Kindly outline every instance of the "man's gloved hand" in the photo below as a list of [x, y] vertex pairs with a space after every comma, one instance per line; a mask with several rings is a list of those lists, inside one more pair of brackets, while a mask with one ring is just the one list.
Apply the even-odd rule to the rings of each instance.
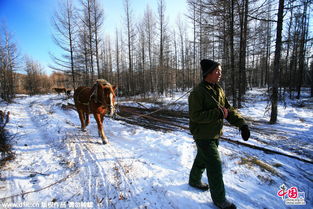
[[250, 131], [248, 125], [243, 125], [240, 129], [242, 138], [245, 142], [246, 141], [249, 139], [250, 135]]

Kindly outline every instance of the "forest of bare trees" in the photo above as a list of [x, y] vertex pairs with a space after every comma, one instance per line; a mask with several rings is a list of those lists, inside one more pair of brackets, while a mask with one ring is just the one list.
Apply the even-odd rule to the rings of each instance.
[[[70, 0], [65, 0], [52, 18], [53, 38], [56, 44], [64, 53], [60, 55], [51, 54], [53, 61], [50, 67], [58, 72], [64, 73], [63, 86], [74, 89], [80, 85], [90, 85], [98, 78], [104, 78], [118, 86], [120, 96], [142, 95], [144, 98], [149, 93], [154, 93], [158, 95], [169, 94], [175, 91], [184, 91], [201, 81], [199, 63], [201, 59], [206, 58], [216, 60], [222, 64], [223, 74], [221, 84], [232, 99], [233, 106], [241, 108], [245, 92], [252, 87], [267, 87], [272, 101], [272, 113], [271, 122], [275, 123], [275, 104], [287, 94], [290, 98], [301, 98], [301, 87], [311, 88], [311, 96], [313, 96], [313, 71], [312, 24], [310, 17], [312, 10], [312, 0], [226, 0], [186, 0], [188, 7], [188, 12], [178, 17], [175, 24], [169, 24], [168, 13], [165, 0], [159, 0], [155, 1], [156, 10], [151, 9], [151, 5], [147, 6], [142, 17], [136, 20], [131, 0], [124, 0], [124, 11], [122, 24], [117, 26], [114, 34], [103, 34], [106, 26], [104, 11], [105, 6], [98, 0], [79, 0], [76, 5]], [[0, 65], [1, 97], [6, 100], [10, 100], [14, 95], [14, 71], [20, 67], [17, 62], [18, 52], [7, 31], [2, 29], [0, 35], [1, 41], [0, 45], [1, 61]], [[44, 76], [40, 65], [30, 59], [26, 59], [23, 65], [29, 79], [35, 79], [31, 71], [35, 69], [36, 75]], [[35, 87], [26, 79], [25, 89], [32, 95], [45, 86]], [[55, 84], [51, 82], [50, 87]]]
[[31, 58], [27, 56], [22, 56], [19, 51], [17, 45], [13, 39], [14, 35], [8, 31], [7, 27], [3, 22], [0, 28], [0, 98], [7, 102], [11, 102], [15, 98], [16, 94], [27, 94], [31, 95], [48, 93], [51, 92], [52, 88], [61, 86], [62, 87], [71, 88], [72, 86], [70, 80], [68, 76], [61, 72], [55, 72], [50, 75], [48, 75], [44, 72], [44, 68], [40, 64], [40, 63]]
[[2, 99], [6, 101], [11, 102], [15, 95], [15, 91], [14, 86], [15, 75], [14, 73], [16, 69], [17, 67], [18, 69], [19, 59], [18, 61], [19, 56], [18, 51], [16, 45], [12, 39], [12, 35], [4, 24], [3, 23], [0, 27], [0, 95]]
[[72, 2], [68, 0], [55, 15], [54, 20], [55, 34], [54, 38], [56, 42], [64, 51], [64, 56], [55, 59], [55, 68], [71, 75], [73, 88], [78, 84], [91, 84], [95, 78], [104, 77], [119, 85], [120, 92], [124, 95], [144, 94], [148, 92], [167, 93], [173, 90], [190, 88], [200, 80], [199, 61], [203, 58], [213, 59], [222, 63], [225, 74], [222, 84], [233, 97], [234, 106], [241, 106], [242, 98], [248, 87], [272, 87], [276, 81], [281, 91], [288, 91], [290, 95], [300, 97], [300, 87], [310, 84], [310, 64], [312, 56], [312, 40], [309, 33], [309, 12], [312, 2], [308, 0], [283, 2], [282, 39], [279, 73], [274, 77], [274, 62], [277, 26], [278, 20], [277, 16], [279, 2], [254, 0], [255, 1], [239, 0], [226, 1], [214, 0], [187, 0], [189, 12], [183, 16], [178, 18], [176, 25], [168, 25], [166, 5], [164, 0], [157, 0], [157, 10], [153, 12], [148, 5], [141, 20], [135, 20], [130, 0], [124, 0], [124, 12], [123, 25], [116, 29], [116, 33], [109, 36], [103, 35], [102, 31], [105, 26], [104, 11], [98, 0], [81, 0], [78, 8], [74, 7]]

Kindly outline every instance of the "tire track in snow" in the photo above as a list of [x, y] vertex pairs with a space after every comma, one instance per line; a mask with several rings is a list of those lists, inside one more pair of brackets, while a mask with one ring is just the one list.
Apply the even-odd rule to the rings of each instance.
[[[79, 184], [81, 184], [82, 191], [83, 193], [81, 199], [78, 201], [89, 201], [93, 202], [94, 199], [93, 196], [98, 194], [98, 178], [94, 178], [94, 174], [98, 174], [102, 175], [102, 180], [104, 180], [103, 173], [104, 172], [100, 172], [97, 166], [92, 166], [92, 158], [90, 154], [84, 150], [84, 146], [80, 145], [80, 143], [75, 143], [75, 146], [67, 146], [68, 154], [70, 159], [74, 153], [74, 158], [69, 160], [73, 160], [75, 165], [80, 169], [79, 175], [81, 178]], [[41, 122], [37, 125], [45, 127], [44, 133], [42, 133], [44, 137], [48, 137], [49, 127], [49, 121], [53, 121], [59, 124], [60, 128], [63, 124], [67, 124], [74, 125], [68, 120], [63, 118], [61, 115], [54, 112], [52, 106], [48, 105], [45, 105], [45, 103], [49, 104], [49, 102], [45, 102], [39, 103], [37, 101], [33, 101], [30, 106], [32, 108], [30, 112], [34, 112], [36, 113], [32, 120]], [[60, 150], [60, 154], [64, 156], [64, 150]], [[79, 141], [74, 137], [75, 142]], [[65, 138], [69, 138], [68, 134]]]
[[[146, 199], [145, 195], [141, 195], [142, 190], [139, 189], [132, 183], [137, 182], [132, 178], [130, 178], [127, 169], [125, 171], [125, 165], [118, 159], [123, 159], [127, 157], [118, 152], [112, 144], [103, 145], [99, 137], [90, 135], [85, 132], [80, 132], [79, 127], [76, 126], [76, 131], [82, 134], [75, 136], [75, 142], [80, 144], [80, 149], [84, 152], [90, 152], [85, 156], [90, 156], [93, 162], [98, 165], [98, 168], [104, 170], [101, 172], [104, 176], [104, 181], [110, 185], [115, 188], [115, 195], [111, 195], [111, 197], [107, 198], [107, 206], [118, 197], [118, 200], [129, 200], [133, 205], [129, 207], [144, 208], [147, 202], [148, 202], [152, 205], [160, 204], [158, 201], [150, 201]], [[152, 187], [151, 191], [155, 192], [154, 196], [159, 197], [156, 199], [167, 199], [168, 205], [161, 202], [161, 207], [165, 206], [168, 208], [175, 208], [174, 204], [171, 199], [167, 198], [166, 192], [161, 191], [162, 194], [160, 194]], [[96, 129], [93, 127], [95, 124], [91, 118], [91, 124], [88, 126], [92, 128], [96, 134]], [[108, 182], [113, 175], [116, 181], [112, 183]], [[85, 143], [79, 143], [81, 140], [88, 142]], [[74, 124], [71, 122], [67, 121], [67, 124]], [[102, 160], [104, 159], [108, 159], [108, 155], [110, 160]], [[99, 145], [94, 143], [98, 141]], [[101, 160], [101, 154], [104, 157]], [[110, 191], [106, 193], [112, 193], [111, 189]], [[142, 181], [138, 183], [142, 185]], [[145, 166], [143, 162], [140, 163]], [[147, 183], [147, 189], [149, 186]], [[136, 162], [141, 162], [137, 160]], [[75, 114], [76, 117], [76, 111]]]
[[[149, 192], [153, 192], [154, 198], [155, 196], [157, 200], [162, 200], [157, 202], [146, 199], [146, 195], [143, 195], [141, 199], [136, 198], [136, 195], [141, 193], [140, 189], [133, 185], [140, 183], [138, 184], [142, 184], [142, 181], [138, 182], [127, 175], [130, 172], [125, 170], [125, 165], [118, 159], [123, 159], [124, 157], [123, 155], [119, 155], [120, 152], [116, 150], [115, 146], [111, 145], [113, 144], [108, 144], [108, 148], [109, 147], [111, 152], [110, 152], [106, 149], [105, 148], [105, 152], [113, 158], [118, 169], [116, 169], [121, 176], [122, 180], [126, 185], [124, 187], [129, 190], [132, 196], [130, 197], [138, 199], [135, 201], [139, 202], [140, 207], [137, 208], [141, 208], [149, 207], [164, 208], [176, 208], [175, 205], [172, 200], [167, 197], [166, 192], [164, 189], [159, 189], [157, 190], [152, 186], [147, 184], [145, 188], [149, 188], [151, 186], [151, 191]], [[142, 166], [145, 166], [143, 162], [138, 161], [136, 162], [140, 162]], [[164, 204], [164, 202], [167, 202], [167, 204]], [[130, 158], [133, 159], [137, 159], [135, 158]], [[155, 205], [155, 204], [159, 204], [160, 205]], [[134, 176], [137, 174], [133, 174]], [[167, 200], [165, 201], [163, 200], [165, 199]], [[149, 203], [148, 205], [147, 207], [147, 203]], [[133, 161], [132, 164], [134, 163]]]
[[[135, 186], [137, 182], [134, 178], [129, 177], [128, 172], [125, 168], [128, 165], [123, 165], [120, 159], [129, 158], [122, 155], [122, 151], [117, 151], [115, 147], [112, 144], [102, 145], [100, 138], [91, 136], [87, 133], [82, 133], [79, 135], [73, 133], [72, 137], [75, 141], [71, 142], [77, 144], [75, 149], [80, 149], [85, 155], [81, 164], [83, 164], [94, 167], [95, 171], [93, 171], [103, 175], [101, 181], [106, 183], [106, 193], [107, 195], [105, 207], [114, 207], [115, 203], [119, 207], [119, 202], [123, 208], [126, 204], [125, 201], [129, 201], [129, 208], [144, 208], [149, 201], [149, 206], [157, 204], [161, 207], [172, 208], [176, 208], [174, 202], [166, 196], [166, 192], [162, 191], [156, 191], [152, 186], [151, 192], [153, 192], [157, 199], [167, 199], [167, 205], [162, 200], [161, 202], [151, 201], [145, 198], [147, 197], [141, 194], [142, 191]], [[93, 184], [97, 184], [96, 179]], [[98, 193], [100, 191], [93, 190]], [[143, 165], [145, 163], [139, 162]], [[145, 187], [149, 189], [149, 186]], [[124, 201], [123, 203], [119, 201]], [[93, 162], [89, 163], [86, 162]]]
[[[90, 180], [94, 182], [88, 185], [97, 185], [98, 178], [90, 178], [90, 176], [93, 176], [92, 173], [98, 173], [101, 177], [100, 181], [106, 184], [105, 188], [106, 190], [105, 197], [106, 203], [105, 207], [111, 207], [109, 206], [115, 207], [112, 201], [117, 200], [122, 200], [121, 198], [125, 196], [122, 192], [126, 193], [129, 189], [127, 186], [130, 186], [129, 182], [126, 186], [114, 180], [117, 180], [113, 178], [113, 182], [109, 182], [110, 177], [115, 176], [114, 171], [116, 164], [116, 158], [111, 155], [112, 160], [110, 163], [110, 159], [105, 160], [106, 156], [104, 150], [106, 149], [102, 149], [98, 147], [96, 149], [104, 152], [96, 154], [94, 153], [98, 153], [94, 149], [95, 144], [90, 140], [95, 140], [100, 142], [100, 139], [91, 138], [87, 134], [82, 138], [88, 141], [86, 142], [80, 142], [81, 138], [75, 137], [75, 143], [79, 144], [78, 146], [80, 150], [83, 150], [84, 160], [80, 163], [84, 164], [94, 170], [94, 172], [90, 172], [89, 178], [94, 180]], [[93, 190], [93, 194], [100, 194], [98, 187], [95, 189], [89, 186], [90, 190]], [[132, 205], [138, 206], [137, 202], [134, 198], [126, 197], [133, 203]], [[105, 146], [99, 143], [95, 146], [103, 146]], [[122, 182], [129, 181], [126, 179], [122, 179]], [[118, 173], [123, 177], [122, 172]], [[103, 160], [103, 163], [99, 162]], [[103, 159], [99, 158], [103, 157]], [[104, 199], [102, 199], [102, 197], [100, 201]]]
[[[100, 192], [106, 197], [112, 190], [109, 185], [106, 181], [106, 175], [102, 168], [98, 165], [97, 160], [86, 150], [85, 142], [81, 142], [82, 137], [77, 137], [74, 133], [71, 137], [73, 141], [70, 142], [70, 146], [74, 147], [73, 150], [75, 153], [74, 160], [75, 158], [76, 164], [80, 167], [81, 171], [80, 177], [81, 176], [83, 180], [81, 183], [84, 190], [88, 197], [87, 199], [82, 199], [85, 201], [92, 201], [97, 200]], [[106, 183], [106, 187], [102, 182], [99, 187], [99, 181]], [[87, 197], [84, 194], [82, 198]], [[107, 208], [110, 204], [106, 204]], [[89, 189], [86, 191], [87, 187]], [[104, 195], [103, 192], [101, 192], [104, 191]]]
[[[113, 198], [103, 198], [108, 201], [106, 201], [106, 206], [113, 206], [115, 209], [114, 204], [110, 204], [110, 199], [120, 198], [121, 193], [113, 189], [108, 182], [106, 172], [110, 170], [114, 166], [110, 166], [111, 168], [105, 170], [98, 162], [99, 161], [98, 156], [94, 155], [89, 146], [85, 143], [81, 143], [79, 138], [74, 136], [75, 146], [71, 148], [75, 154], [75, 164], [81, 166], [79, 167], [81, 170], [80, 175], [87, 182], [81, 181], [83, 191], [83, 195], [82, 200], [87, 201], [91, 201], [95, 199], [93, 196], [98, 194], [99, 189], [98, 188], [99, 182], [100, 180], [102, 185], [104, 184], [101, 182], [106, 182], [106, 188], [100, 188], [101, 191], [105, 191], [105, 196], [109, 196], [108, 194], [112, 193], [112, 194], [116, 193]], [[45, 101], [39, 103], [39, 102], [35, 100], [30, 103], [28, 113], [33, 122], [36, 127], [40, 128], [44, 127], [45, 131], [40, 132], [44, 139], [49, 137], [48, 130], [49, 132], [49, 122], [54, 120], [58, 120], [58, 123], [62, 125], [64, 123], [71, 124], [68, 120], [60, 121], [61, 115], [53, 115], [55, 113], [51, 105], [45, 105], [45, 103], [49, 104], [49, 102]], [[101, 176], [101, 178], [99, 181], [98, 178], [93, 174], [97, 174]], [[137, 206], [137, 204], [133, 198], [130, 199], [136, 204], [132, 204]], [[126, 186], [124, 190], [127, 190]], [[89, 136], [87, 139], [91, 138]], [[103, 199], [98, 201], [103, 201]], [[48, 117], [51, 115], [52, 117]], [[84, 167], [84, 169], [81, 168]], [[115, 187], [118, 188], [118, 186]]]

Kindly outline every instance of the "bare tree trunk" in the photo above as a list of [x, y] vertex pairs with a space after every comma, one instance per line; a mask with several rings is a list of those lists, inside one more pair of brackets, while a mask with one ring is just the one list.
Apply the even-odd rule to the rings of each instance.
[[243, 94], [247, 93], [246, 92], [247, 84], [246, 65], [247, 51], [248, 31], [248, 21], [249, 5], [249, 1], [247, 0], [245, 0], [245, 6], [244, 23], [244, 27], [243, 36], [244, 40], [243, 45], [243, 58], [244, 56], [243, 63]]
[[164, 93], [164, 56], [163, 52], [164, 50], [163, 46], [164, 42], [164, 11], [165, 9], [163, 0], [159, 0], [158, 5], [159, 24], [159, 62], [159, 69], [161, 77], [160, 79], [161, 83], [160, 84], [159, 91], [160, 93]]
[[238, 68], [239, 66], [238, 81], [238, 99], [237, 97], [238, 108], [241, 108], [241, 102], [243, 86], [243, 78], [242, 80], [243, 75], [243, 71], [245, 67], [244, 64], [245, 57], [244, 56], [244, 41], [245, 43], [244, 36], [244, 29], [245, 25], [244, 21], [245, 7], [245, 3], [242, 4], [244, 5], [239, 5], [239, 10], [240, 28], [240, 38], [239, 57], [239, 61]]
[[298, 37], [296, 34], [295, 37], [293, 39], [293, 48], [289, 69], [290, 67], [290, 72], [289, 77], [290, 75], [289, 92], [289, 98], [292, 99], [294, 91], [294, 88], [296, 84], [295, 81], [297, 77], [297, 64], [298, 56], [297, 58], [298, 52]]
[[300, 49], [299, 54], [299, 79], [297, 89], [298, 93], [296, 98], [300, 100], [302, 82], [303, 82], [304, 67], [305, 61], [305, 46], [307, 30], [307, 21], [306, 23], [307, 17], [307, 7], [308, 1], [305, 1], [304, 4], [304, 10], [302, 15], [301, 30]]
[[174, 58], [175, 78], [176, 87], [176, 91], [178, 91], [178, 89], [180, 86], [179, 78], [178, 77], [179, 73], [178, 60], [178, 54], [177, 43], [176, 32], [174, 31], [173, 39], [174, 41], [173, 45], [174, 47]]
[[279, 0], [278, 16], [277, 25], [276, 41], [276, 45], [274, 63], [274, 73], [273, 77], [272, 96], [271, 101], [272, 105], [271, 112], [271, 116], [270, 123], [275, 124], [277, 120], [277, 116], [278, 112], [277, 110], [278, 96], [278, 83], [277, 79], [279, 75], [280, 64], [281, 54], [282, 37], [283, 23], [284, 1], [284, 0]]
[[74, 42], [73, 44], [74, 36], [73, 38], [74, 34], [73, 29], [74, 28], [73, 24], [71, 20], [73, 17], [72, 5], [69, 5], [69, 1], [67, 1], [67, 11], [68, 15], [67, 16], [69, 29], [68, 32], [70, 51], [71, 68], [72, 82], [73, 82], [72, 86], [74, 90], [76, 87], [75, 69], [74, 68]]
[[[265, 74], [265, 80], [264, 85], [268, 85], [269, 87], [269, 70], [270, 62], [271, 46], [271, 22], [268, 21], [267, 24], [267, 33], [266, 50], [266, 57]], [[269, 2], [272, 0], [269, 0], [268, 3], [268, 8], [267, 15], [268, 19], [270, 19], [270, 15], [271, 5]]]
[[145, 24], [143, 20], [142, 23], [139, 24], [137, 28], [137, 30], [139, 34], [139, 40], [138, 38], [139, 44], [139, 56], [138, 61], [139, 69], [141, 69], [141, 72], [137, 73], [139, 74], [139, 79], [138, 77], [139, 82], [138, 82], [140, 87], [142, 87], [142, 91], [139, 93], [143, 93], [143, 97], [145, 98], [146, 97], [147, 89], [148, 89], [147, 86], [148, 83], [145, 82], [146, 78], [145, 72], [146, 60], [146, 37], [144, 25]]
[[120, 87], [120, 56], [119, 41], [118, 35], [118, 31], [116, 28], [116, 51], [115, 49], [116, 57], [116, 62], [117, 78], [117, 86]]
[[269, 72], [270, 60], [271, 44], [271, 38], [270, 33], [271, 33], [270, 31], [271, 29], [268, 25], [268, 29], [267, 44], [266, 51], [265, 68], [265, 76], [264, 85], [267, 86], [265, 85], [269, 86]]
[[128, 57], [128, 73], [129, 71], [128, 80], [128, 92], [132, 94], [136, 93], [133, 91], [135, 90], [133, 84], [133, 58], [132, 54], [133, 54], [132, 50], [133, 42], [133, 30], [132, 26], [131, 13], [130, 9], [129, 0], [125, 0], [124, 3], [126, 15], [127, 36]]
[[113, 71], [112, 56], [111, 41], [110, 37], [108, 37], [107, 42], [107, 62], [108, 72], [107, 79], [111, 82], [112, 82], [113, 76]]
[[177, 26], [178, 26], [179, 35], [180, 49], [180, 59], [182, 75], [182, 90], [184, 91], [186, 87], [187, 82], [185, 74], [186, 74], [185, 71], [185, 50], [184, 39], [185, 39], [184, 35], [184, 31], [186, 30], [184, 26], [182, 21], [178, 20]]
[[53, 26], [55, 30], [53, 36], [54, 42], [66, 53], [61, 56], [63, 58], [57, 58], [51, 54], [52, 59], [57, 66], [50, 66], [50, 68], [67, 73], [71, 74], [72, 80], [72, 86], [75, 90], [76, 86], [76, 76], [74, 60], [74, 54], [75, 50], [74, 43], [76, 34], [75, 17], [76, 19], [75, 13], [76, 11], [73, 5], [71, 0], [67, 0], [63, 5], [61, 5], [59, 10], [55, 14], [53, 18]]
[[193, 70], [193, 86], [195, 86], [197, 82], [197, 78], [196, 80], [197, 75], [196, 74], [197, 70], [196, 63], [196, 6], [194, 3], [193, 8], [193, 68], [192, 66]]
[[153, 14], [150, 8], [148, 7], [147, 6], [144, 16], [145, 34], [146, 34], [147, 42], [147, 47], [149, 63], [149, 73], [151, 81], [150, 90], [152, 92], [156, 91], [155, 90], [155, 86], [156, 82], [155, 74], [153, 72], [153, 52], [152, 52], [154, 36], [154, 28], [155, 22]]
[[313, 97], [313, 62], [311, 62], [311, 97]]
[[88, 35], [89, 41], [89, 45], [90, 55], [89, 53], [90, 59], [91, 77], [91, 80], [94, 81], [94, 70], [93, 49], [93, 32], [93, 26], [91, 18], [92, 13], [92, 9], [91, 0], [87, 0], [87, 11], [86, 11], [88, 16], [87, 19], [87, 25], [89, 33]]
[[232, 93], [233, 107], [237, 107], [237, 102], [236, 96], [237, 98], [236, 91], [235, 74], [235, 67], [234, 42], [234, 0], [231, 0], [230, 13], [230, 27], [229, 31], [230, 35], [230, 53], [231, 58], [230, 59], [231, 72], [232, 82]]
[[98, 4], [96, 0], [93, 0], [92, 9], [93, 9], [93, 13], [92, 13], [94, 21], [93, 23], [94, 25], [95, 45], [95, 54], [96, 60], [97, 72], [98, 78], [101, 78], [102, 74], [101, 76], [100, 62], [100, 58], [99, 45], [101, 41], [100, 37], [99, 36], [100, 29], [103, 23], [103, 10]]
[[203, 59], [204, 58], [203, 47], [203, 27], [202, 23], [204, 18], [203, 17], [203, 13], [202, 0], [199, 0], [199, 4], [200, 6], [199, 11], [200, 9], [199, 14], [199, 48], [200, 52], [199, 53], [200, 59]]
[[84, 73], [86, 78], [84, 80], [84, 85], [88, 86], [91, 85], [90, 76], [91, 75], [89, 71], [89, 65], [88, 56], [89, 58], [88, 51], [87, 36], [88, 36], [86, 31], [84, 31], [83, 38], [84, 39], [83, 42], [84, 48], [83, 48], [84, 64], [85, 73]]
[[284, 89], [284, 95], [286, 90], [286, 89], [288, 86], [289, 83], [289, 92], [291, 89], [290, 90], [291, 76], [291, 70], [290, 65], [288, 68], [289, 59], [291, 40], [291, 29], [293, 18], [293, 8], [291, 4], [289, 6], [291, 7], [290, 14], [289, 24], [288, 29], [288, 35], [287, 39], [288, 41], [287, 45], [287, 49], [285, 61], [286, 75], [286, 79], [287, 83]]

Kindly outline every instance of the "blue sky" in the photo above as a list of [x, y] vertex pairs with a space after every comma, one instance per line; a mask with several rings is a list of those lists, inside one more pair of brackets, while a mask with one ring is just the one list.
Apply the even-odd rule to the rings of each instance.
[[47, 65], [50, 60], [48, 52], [54, 50], [55, 46], [51, 38], [51, 18], [50, 18], [53, 13], [56, 6], [57, 1], [49, 0], [0, 0], [0, 20], [4, 22], [8, 29], [13, 35], [13, 39], [17, 44], [21, 55], [27, 55], [40, 62], [43, 66], [47, 66]]
[[[51, 23], [51, 19], [55, 11], [58, 7], [58, 2], [61, 0], [0, 0], [0, 21], [4, 21], [9, 31], [13, 34], [13, 38], [16, 42], [21, 55], [27, 55], [41, 63], [47, 73], [51, 73], [51, 70], [47, 66], [52, 63], [49, 55], [49, 51], [55, 54], [60, 54], [60, 50], [54, 43], [51, 37], [53, 30]], [[100, 0], [100, 1], [104, 8], [105, 17], [104, 22], [104, 32], [114, 35], [115, 29], [124, 27], [123, 19], [124, 15], [124, 9], [123, 4], [124, 0]], [[186, 0], [165, 0], [166, 6], [166, 14], [172, 24], [174, 24], [179, 13], [183, 15], [186, 9]], [[157, 0], [130, 0], [130, 4], [136, 19], [141, 18], [148, 3], [153, 10], [153, 11], [157, 12]], [[78, 2], [78, 0], [74, 0], [74, 2]]]

